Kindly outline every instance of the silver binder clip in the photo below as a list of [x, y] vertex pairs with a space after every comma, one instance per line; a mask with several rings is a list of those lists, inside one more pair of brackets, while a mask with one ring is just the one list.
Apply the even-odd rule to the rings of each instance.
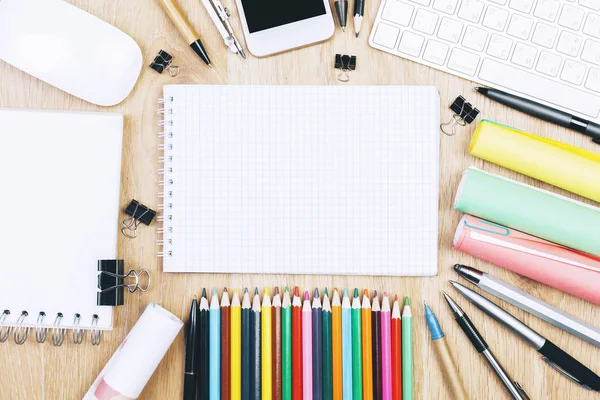
[[132, 239], [137, 237], [137, 229], [140, 223], [142, 223], [148, 227], [156, 215], [155, 211], [133, 199], [124, 212], [130, 217], [123, 220], [121, 232], [126, 237]]
[[29, 327], [23, 327], [24, 322], [28, 315], [28, 311], [22, 311], [21, 315], [17, 321], [13, 335], [14, 340], [17, 345], [21, 345], [25, 343], [28, 337], [29, 333]]
[[455, 127], [458, 125], [463, 127], [473, 122], [476, 118], [480, 111], [474, 107], [462, 96], [458, 96], [451, 105], [450, 108], [454, 113], [451, 119], [447, 122], [440, 125], [441, 131], [448, 136], [455, 136]]

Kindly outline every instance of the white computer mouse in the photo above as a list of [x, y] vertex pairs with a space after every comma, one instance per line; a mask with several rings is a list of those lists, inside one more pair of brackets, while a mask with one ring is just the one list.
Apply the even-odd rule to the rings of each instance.
[[103, 106], [110, 106], [118, 104], [126, 98], [133, 88], [140, 74], [143, 60], [141, 49], [133, 39], [118, 29], [94, 16], [62, 0], [0, 0], [0, 59], [68, 93], [92, 103]]

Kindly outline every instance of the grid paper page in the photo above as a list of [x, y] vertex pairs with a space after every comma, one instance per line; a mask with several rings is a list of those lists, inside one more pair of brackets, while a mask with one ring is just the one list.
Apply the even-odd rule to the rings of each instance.
[[167, 160], [172, 155], [172, 172], [166, 177], [165, 196], [166, 200], [165, 245], [164, 272], [274, 273], [390, 275], [433, 275], [437, 273], [439, 114], [439, 96], [434, 87], [364, 86], [196, 86], [173, 85], [163, 88], [168, 111], [166, 119], [173, 122], [166, 129]]

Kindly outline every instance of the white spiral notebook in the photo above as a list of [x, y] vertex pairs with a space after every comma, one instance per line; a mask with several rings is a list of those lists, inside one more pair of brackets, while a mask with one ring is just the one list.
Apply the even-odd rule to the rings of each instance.
[[0, 251], [2, 258], [0, 265], [0, 341], [13, 340], [18, 343], [29, 333], [29, 341], [41, 340], [46, 335], [55, 345], [59, 345], [66, 334], [63, 328], [76, 329], [75, 336], [83, 334], [83, 330], [91, 329], [95, 331], [112, 328], [112, 307], [97, 307], [98, 259], [116, 259], [123, 122], [123, 115], [111, 113], [74, 113], [46, 111], [0, 109], [0, 168], [3, 172], [3, 191], [0, 197], [0, 209], [4, 210], [0, 235]]
[[164, 257], [164, 272], [191, 272], [388, 275], [435, 275], [437, 271], [439, 153], [439, 95], [434, 87], [368, 86], [199, 86], [165, 85], [161, 109], [164, 128], [161, 160], [161, 190], [164, 201], [159, 255]]

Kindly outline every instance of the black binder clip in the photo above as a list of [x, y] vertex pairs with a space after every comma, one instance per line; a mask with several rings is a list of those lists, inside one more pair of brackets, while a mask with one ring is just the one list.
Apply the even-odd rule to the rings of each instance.
[[137, 237], [137, 228], [141, 222], [142, 223], [147, 226], [150, 224], [156, 215], [156, 211], [150, 209], [144, 205], [133, 199], [131, 203], [126, 207], [125, 213], [130, 217], [122, 221], [123, 226], [121, 231], [125, 237], [132, 238]]
[[338, 80], [342, 82], [348, 82], [350, 79], [348, 72], [356, 69], [356, 63], [357, 59], [356, 56], [352, 56], [346, 55], [336, 54], [335, 57], [334, 67], [339, 70], [337, 77]]
[[150, 67], [160, 74], [166, 69], [171, 77], [176, 77], [180, 72], [180, 66], [172, 66], [172, 56], [163, 50], [160, 50], [158, 55], [150, 65]]
[[440, 125], [440, 128], [443, 133], [449, 136], [453, 136], [455, 133], [455, 129], [456, 125], [465, 126], [472, 123], [476, 118], [480, 111], [476, 108], [473, 107], [471, 103], [467, 102], [463, 96], [458, 96], [451, 105], [450, 108], [454, 113], [451, 119], [447, 122]]
[[[124, 260], [98, 260], [98, 281], [97, 306], [119, 306], [124, 304], [124, 291], [126, 287], [129, 293], [135, 293], [138, 289], [142, 292], [146, 292], [150, 286], [150, 275], [148, 271], [143, 269], [138, 272], [134, 270], [130, 270], [127, 274], [124, 274]], [[145, 286], [140, 286], [140, 278], [143, 274], [147, 276], [147, 282]], [[134, 279], [134, 283], [126, 284], [124, 280], [129, 278]]]

